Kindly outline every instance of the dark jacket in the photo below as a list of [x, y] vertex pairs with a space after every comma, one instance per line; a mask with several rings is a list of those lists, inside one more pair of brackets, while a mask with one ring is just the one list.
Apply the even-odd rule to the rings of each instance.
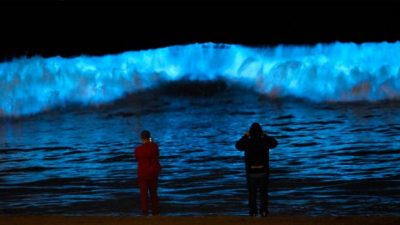
[[241, 139], [237, 141], [235, 147], [239, 150], [244, 151], [245, 153], [246, 173], [260, 173], [264, 172], [269, 174], [269, 149], [275, 148], [278, 144], [277, 140], [274, 138], [265, 134], [264, 133], [261, 137], [257, 138], [252, 138], [246, 135], [244, 135]]

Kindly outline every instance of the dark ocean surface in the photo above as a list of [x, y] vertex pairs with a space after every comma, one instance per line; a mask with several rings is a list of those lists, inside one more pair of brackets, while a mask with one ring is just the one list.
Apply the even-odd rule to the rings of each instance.
[[272, 99], [240, 88], [228, 87], [217, 82], [205, 85], [177, 84], [169, 87], [170, 91], [160, 90], [136, 94], [110, 105], [92, 108], [74, 108], [44, 113], [20, 119], [9, 119], [1, 121], [0, 132], [0, 213], [5, 214], [61, 214], [84, 215], [90, 214], [123, 215], [139, 215], [138, 187], [136, 181], [136, 163], [133, 157], [133, 148], [140, 143], [138, 135], [143, 128], [152, 131], [154, 139], [160, 146], [160, 160], [163, 168], [159, 184], [159, 192], [163, 215], [247, 215], [247, 194], [244, 169], [243, 154], [234, 148], [235, 143], [254, 121], [260, 122], [269, 135], [276, 137], [280, 144], [270, 152], [270, 212], [274, 215], [400, 215], [400, 103], [311, 103], [295, 99]]
[[83, 56], [72, 58], [21, 58], [0, 64], [0, 214], [129, 215], [140, 215], [136, 165], [132, 152], [139, 143], [139, 133], [144, 129], [150, 130], [160, 147], [160, 159], [162, 166], [159, 188], [162, 215], [247, 215], [247, 194], [243, 153], [235, 149], [234, 144], [247, 130], [252, 122], [259, 122], [267, 133], [278, 140], [280, 146], [270, 151], [270, 215], [400, 215], [400, 82], [399, 43], [368, 43], [360, 45], [349, 43], [320, 44], [315, 46], [280, 46], [265, 48], [249, 48], [244, 46], [206, 43], [95, 57]]

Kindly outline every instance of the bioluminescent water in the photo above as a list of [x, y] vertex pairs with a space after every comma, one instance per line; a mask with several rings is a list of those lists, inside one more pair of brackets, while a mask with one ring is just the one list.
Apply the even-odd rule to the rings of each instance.
[[234, 148], [234, 144], [254, 122], [259, 122], [267, 133], [277, 138], [280, 146], [270, 151], [270, 215], [400, 215], [400, 86], [400, 42], [392, 43], [338, 43], [301, 46], [250, 47], [235, 45], [206, 43], [122, 53], [117, 55], [42, 58], [38, 57], [17, 59], [0, 63], [0, 214], [140, 215], [139, 190], [136, 179], [136, 165], [132, 150], [140, 143], [139, 134], [142, 129], [149, 129], [160, 146], [160, 160], [163, 168], [159, 183], [159, 191], [162, 215], [247, 215], [247, 194], [243, 154]]
[[318, 102], [333, 101], [337, 102], [362, 101], [376, 101], [398, 99], [400, 87], [400, 42], [394, 43], [370, 43], [360, 44], [344, 43], [320, 44], [313, 46], [281, 46], [265, 48], [253, 48], [237, 45], [207, 43], [182, 46], [175, 46], [152, 50], [140, 51], [98, 57], [82, 56], [71, 58], [54, 57], [50, 58], [35, 57], [18, 59], [0, 64], [0, 114], [4, 116], [18, 116], [32, 114], [72, 104], [86, 105], [97, 105], [112, 102], [130, 93], [156, 87], [166, 82], [183, 80], [196, 81], [206, 81], [223, 80], [229, 83], [249, 88], [261, 94], [277, 97], [291, 96]]

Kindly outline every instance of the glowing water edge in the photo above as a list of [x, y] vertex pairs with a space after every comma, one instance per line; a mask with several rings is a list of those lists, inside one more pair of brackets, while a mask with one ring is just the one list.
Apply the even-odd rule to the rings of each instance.
[[400, 43], [369, 43], [360, 45], [339, 43], [326, 45], [321, 44], [312, 47], [294, 46], [281, 46], [270, 48], [251, 48], [237, 45], [214, 44], [213, 43], [169, 47], [160, 49], [134, 52], [98, 57], [82, 56], [68, 59], [59, 57], [47, 58], [38, 57], [26, 59], [18, 59], [0, 64], [0, 112], [5, 116], [17, 116], [35, 113], [73, 103], [85, 105], [94, 105], [109, 102], [122, 97], [126, 94], [160, 85], [164, 82], [182, 80], [199, 81], [210, 81], [221, 79], [229, 83], [247, 87], [259, 93], [279, 97], [292, 96], [315, 101], [358, 101], [363, 100], [374, 101], [399, 98], [400, 85]]
[[204, 43], [94, 57], [89, 56], [41, 58], [22, 58], [0, 63], [0, 214], [140, 215], [136, 168], [132, 152], [134, 147], [139, 144], [139, 131], [149, 129], [160, 146], [160, 158], [163, 168], [159, 184], [161, 215], [247, 215], [247, 194], [244, 170], [243, 153], [236, 150], [234, 144], [254, 121], [260, 122], [268, 133], [276, 137], [280, 145], [271, 151], [270, 200], [271, 215], [400, 215], [400, 85], [400, 43], [369, 43], [361, 44], [343, 43], [321, 44], [313, 46], [281, 46], [258, 48], [235, 45]]

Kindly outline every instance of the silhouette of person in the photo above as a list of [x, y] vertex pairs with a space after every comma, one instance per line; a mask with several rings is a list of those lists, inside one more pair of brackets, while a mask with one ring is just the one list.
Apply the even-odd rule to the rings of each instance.
[[161, 168], [159, 161], [159, 149], [157, 144], [152, 141], [150, 132], [146, 130], [142, 131], [140, 136], [141, 138], [142, 144], [136, 147], [134, 153], [136, 159], [138, 163], [137, 176], [138, 174], [138, 182], [140, 190], [140, 203], [143, 216], [148, 216], [148, 200], [149, 198], [148, 193], [150, 193], [151, 204], [152, 208], [152, 215], [159, 215], [159, 201], [157, 192], [158, 180], [160, 174]]
[[[247, 181], [248, 193], [249, 215], [252, 216], [257, 216], [258, 213], [264, 217], [268, 215], [268, 195], [269, 173], [269, 149], [274, 148], [279, 144], [276, 139], [266, 134], [262, 129], [259, 123], [253, 123], [248, 131], [237, 141], [235, 146], [237, 149], [245, 152], [246, 177]], [[257, 209], [257, 194], [260, 194], [259, 211]]]

